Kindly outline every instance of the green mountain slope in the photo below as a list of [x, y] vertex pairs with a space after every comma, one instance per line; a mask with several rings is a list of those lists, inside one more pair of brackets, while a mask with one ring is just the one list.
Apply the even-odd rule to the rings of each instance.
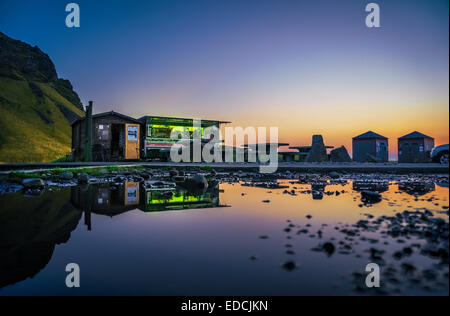
[[58, 78], [53, 64], [49, 57], [37, 48], [10, 38], [0, 32], [0, 162], [34, 162], [51, 161], [65, 156], [71, 152], [71, 131], [70, 122], [84, 114], [80, 100], [69, 81]]

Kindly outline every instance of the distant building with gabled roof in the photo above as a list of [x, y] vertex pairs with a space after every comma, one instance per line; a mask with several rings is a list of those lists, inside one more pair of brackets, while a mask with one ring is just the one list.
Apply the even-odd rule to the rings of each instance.
[[430, 153], [434, 145], [434, 138], [419, 132], [415, 131], [399, 138], [398, 139], [398, 161], [401, 163], [417, 163], [426, 162], [430, 161]]
[[352, 146], [353, 148], [353, 160], [357, 162], [375, 161], [380, 162], [384, 162], [388, 161], [388, 138], [372, 131], [367, 132], [353, 138]]

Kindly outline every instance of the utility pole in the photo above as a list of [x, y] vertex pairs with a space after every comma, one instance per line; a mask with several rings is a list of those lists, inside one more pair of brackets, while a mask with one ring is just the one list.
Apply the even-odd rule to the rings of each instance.
[[91, 162], [92, 160], [92, 112], [93, 102], [89, 100], [89, 104], [86, 109], [85, 125], [86, 129], [85, 133], [86, 137], [85, 142], [84, 158], [85, 162]]

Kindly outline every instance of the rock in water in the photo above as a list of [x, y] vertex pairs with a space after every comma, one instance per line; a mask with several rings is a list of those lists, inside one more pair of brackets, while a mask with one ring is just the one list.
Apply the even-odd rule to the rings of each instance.
[[81, 183], [88, 183], [89, 179], [89, 175], [85, 173], [82, 173], [78, 174], [78, 182]]
[[295, 270], [297, 267], [297, 266], [296, 262], [292, 261], [287, 261], [289, 262], [284, 263], [282, 266], [283, 269], [290, 272], [291, 271]]
[[340, 178], [340, 174], [337, 172], [333, 171], [328, 174], [331, 178], [335, 179], [339, 179]]
[[174, 177], [179, 175], [179, 171], [176, 169], [174, 168], [170, 170], [169, 173], [171, 177]]
[[45, 186], [45, 184], [43, 180], [39, 178], [31, 178], [27, 179], [24, 179], [22, 183], [23, 187], [28, 188], [41, 188]]
[[347, 150], [344, 146], [341, 146], [341, 147], [334, 149], [330, 152], [330, 160], [333, 162], [352, 162], [352, 160]]
[[171, 179], [174, 181], [176, 182], [174, 183], [181, 183], [185, 182], [186, 178], [183, 176], [175, 176]]
[[335, 251], [335, 247], [332, 243], [328, 242], [324, 244], [323, 243], [322, 250], [329, 256], [333, 255]]
[[324, 144], [322, 135], [313, 135], [312, 141], [312, 145], [311, 149], [306, 158], [306, 162], [326, 162], [328, 161], [328, 157], [325, 145]]
[[71, 172], [64, 172], [60, 174], [59, 177], [62, 180], [71, 180], [73, 177], [73, 173]]
[[199, 174], [185, 180], [183, 183], [177, 183], [180, 185], [188, 189], [207, 189], [208, 187], [208, 182], [204, 176]]
[[365, 190], [361, 192], [362, 197], [371, 202], [375, 202], [380, 201], [382, 197], [380, 193], [373, 191]]
[[207, 188], [208, 186], [208, 181], [206, 179], [203, 175], [194, 175], [196, 176], [192, 177], [192, 180], [195, 185], [200, 188]]

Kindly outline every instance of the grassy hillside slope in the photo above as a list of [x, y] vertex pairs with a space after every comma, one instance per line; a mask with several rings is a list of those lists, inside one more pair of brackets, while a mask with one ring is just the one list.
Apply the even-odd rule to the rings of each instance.
[[[3, 50], [0, 57], [0, 162], [42, 162], [51, 161], [65, 156], [71, 152], [71, 131], [70, 122], [76, 118], [83, 115], [82, 107], [78, 97], [72, 90], [70, 82], [57, 78], [56, 73], [49, 58], [38, 49], [18, 41], [13, 40], [0, 33], [0, 38]], [[42, 69], [42, 59], [46, 62], [45, 68], [46, 74]], [[9, 49], [10, 55], [4, 52]], [[33, 50], [30, 54], [28, 50]]]

